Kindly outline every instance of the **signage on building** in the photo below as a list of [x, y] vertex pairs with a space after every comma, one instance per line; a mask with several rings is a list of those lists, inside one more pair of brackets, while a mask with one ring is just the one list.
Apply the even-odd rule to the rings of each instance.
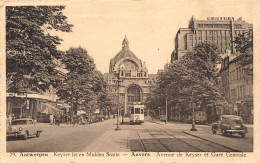
[[207, 17], [207, 20], [216, 20], [214, 21], [221, 20], [227, 20], [225, 21], [235, 20], [235, 18], [233, 17]]

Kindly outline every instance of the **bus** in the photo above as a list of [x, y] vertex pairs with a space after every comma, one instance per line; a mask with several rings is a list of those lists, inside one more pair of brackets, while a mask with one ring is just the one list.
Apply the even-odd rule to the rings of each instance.
[[144, 105], [136, 105], [136, 104], [131, 108], [130, 123], [131, 124], [139, 123], [138, 124], [144, 123]]

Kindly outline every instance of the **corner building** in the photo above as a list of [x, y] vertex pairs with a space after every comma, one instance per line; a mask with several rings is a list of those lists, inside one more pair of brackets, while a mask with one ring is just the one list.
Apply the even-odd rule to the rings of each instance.
[[[125, 115], [129, 114], [134, 102], [139, 102], [144, 103], [147, 95], [149, 92], [151, 87], [155, 84], [156, 78], [156, 74], [148, 74], [148, 70], [145, 62], [142, 62], [129, 48], [129, 40], [125, 37], [122, 43], [122, 47], [121, 51], [114, 56], [110, 61], [109, 69], [109, 73], [104, 74], [104, 79], [108, 82], [110, 90], [109, 91], [110, 95], [113, 99], [115, 103], [118, 103], [118, 93], [119, 97], [121, 112], [123, 110]], [[119, 93], [117, 92], [119, 88]], [[118, 83], [119, 80], [119, 85]]]
[[196, 20], [193, 16], [189, 23], [189, 28], [180, 28], [177, 33], [175, 39], [175, 49], [171, 56], [171, 61], [177, 60], [189, 51], [193, 50], [194, 47], [199, 43], [207, 41], [213, 43], [218, 47], [218, 53], [223, 54], [227, 51], [225, 50], [230, 50], [232, 54], [236, 53], [234, 39], [235, 41], [235, 37], [244, 32], [249, 32], [251, 35], [253, 32], [253, 25], [246, 22], [240, 18], [236, 20], [234, 17], [208, 17], [207, 20]]

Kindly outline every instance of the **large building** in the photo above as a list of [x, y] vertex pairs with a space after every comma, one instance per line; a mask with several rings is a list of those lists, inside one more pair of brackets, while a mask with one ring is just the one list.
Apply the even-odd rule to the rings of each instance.
[[136, 102], [144, 103], [147, 95], [149, 92], [151, 87], [155, 84], [156, 78], [156, 74], [148, 74], [148, 69], [145, 62], [142, 62], [129, 48], [129, 40], [125, 37], [122, 43], [122, 47], [121, 51], [114, 56], [110, 61], [109, 69], [109, 73], [104, 74], [105, 80], [109, 83], [110, 87], [110, 95], [117, 104], [118, 98], [119, 93], [120, 109], [124, 110], [124, 114], [129, 114], [129, 112], [133, 106], [133, 103]]
[[252, 24], [249, 24], [240, 18], [235, 20], [235, 17], [208, 17], [207, 20], [196, 20], [193, 16], [189, 23], [189, 28], [180, 28], [177, 33], [175, 39], [175, 49], [171, 57], [171, 61], [176, 60], [181, 57], [189, 51], [193, 50], [193, 49], [198, 43], [207, 41], [216, 44], [218, 48], [218, 53], [223, 54], [227, 51], [225, 50], [230, 50], [232, 54], [236, 53], [234, 41], [235, 37], [239, 34], [244, 32], [248, 32], [252, 34], [253, 30]]

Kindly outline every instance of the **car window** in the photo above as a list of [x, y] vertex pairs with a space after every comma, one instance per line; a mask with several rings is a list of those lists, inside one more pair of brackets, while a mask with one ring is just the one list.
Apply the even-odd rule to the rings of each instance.
[[141, 109], [141, 114], [143, 114], [143, 109]]
[[12, 124], [13, 125], [26, 125], [27, 123], [27, 121], [25, 120], [15, 120], [17, 121], [13, 121]]
[[30, 120], [29, 119], [28, 124], [33, 124], [32, 120]]
[[134, 114], [134, 108], [131, 109], [131, 114]]

